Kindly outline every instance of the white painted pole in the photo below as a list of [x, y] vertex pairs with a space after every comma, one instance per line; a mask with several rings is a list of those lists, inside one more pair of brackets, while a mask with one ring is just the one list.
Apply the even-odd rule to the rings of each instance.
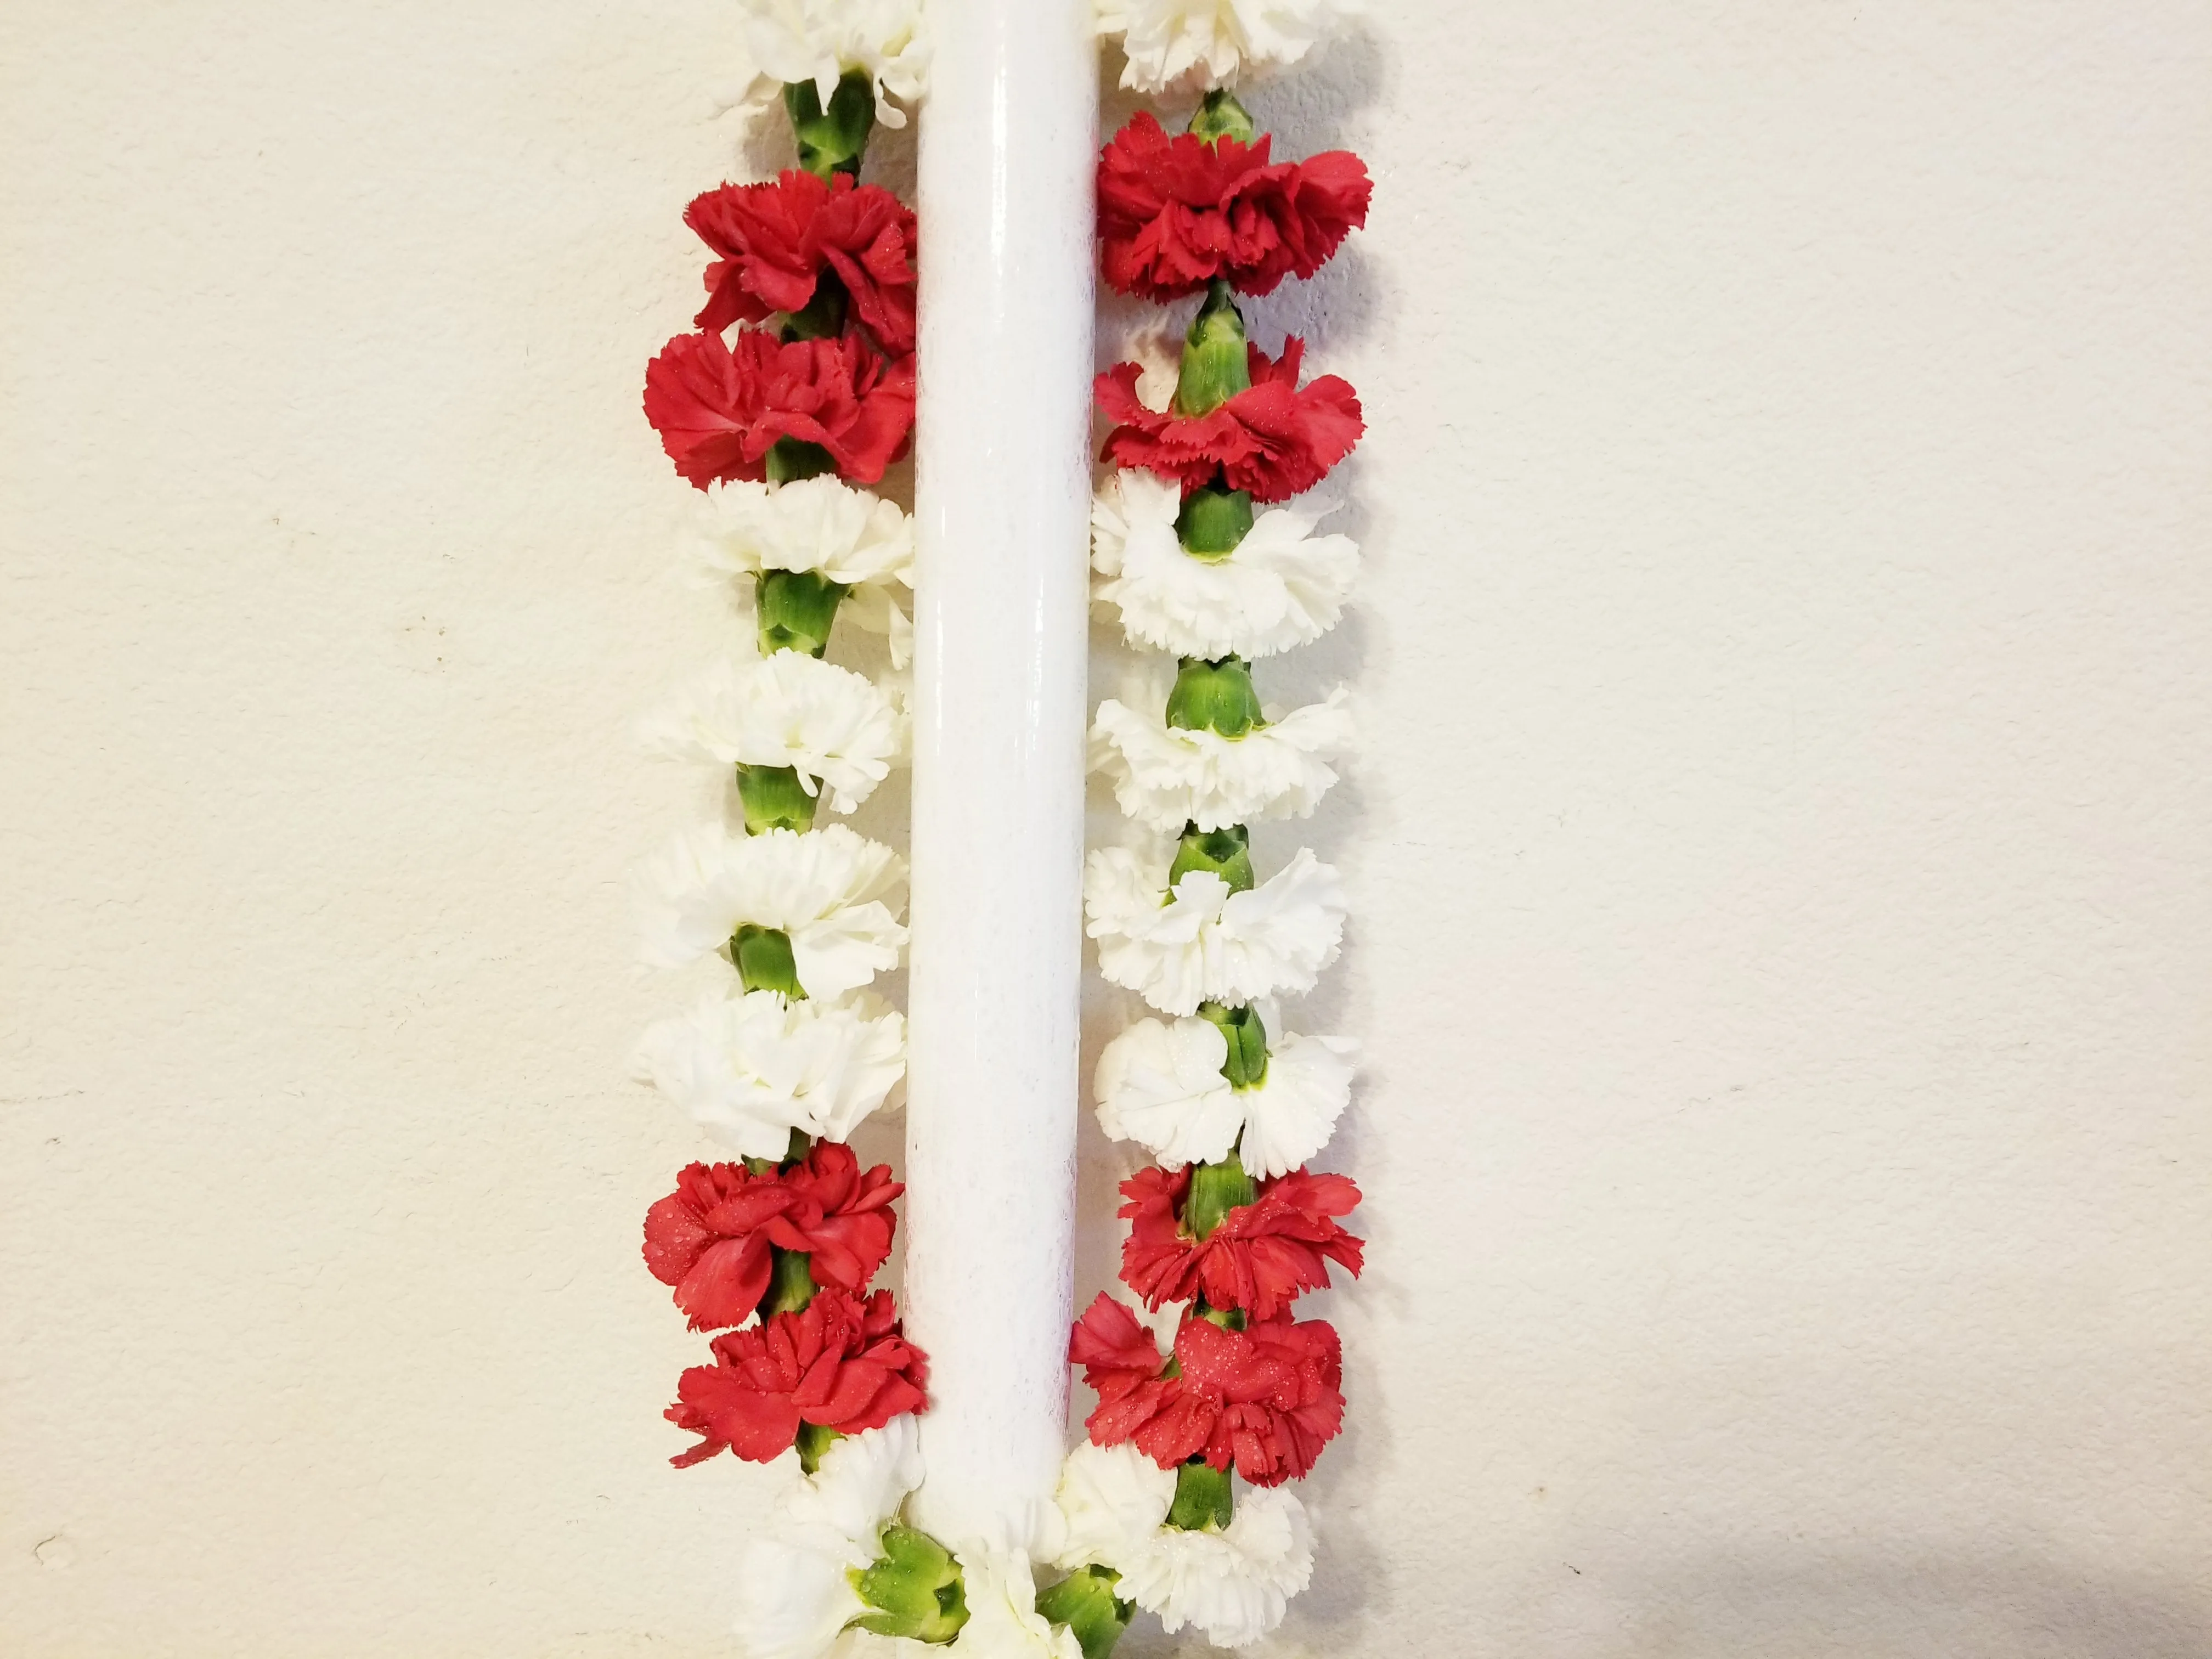
[[1071, 1292], [1081, 909], [1097, 63], [1092, 0], [931, 0], [932, 81], [919, 136], [920, 383], [905, 1303], [908, 1335], [930, 1355], [930, 1409], [921, 1421], [927, 1477], [915, 1502], [917, 1522], [948, 1542], [1017, 1528], [1054, 1491], [1063, 1450]]

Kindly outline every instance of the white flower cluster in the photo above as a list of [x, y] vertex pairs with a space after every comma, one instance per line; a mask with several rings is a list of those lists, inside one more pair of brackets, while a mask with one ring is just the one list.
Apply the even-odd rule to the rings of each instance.
[[849, 1574], [871, 1566], [882, 1554], [882, 1534], [908, 1493], [921, 1484], [922, 1471], [916, 1418], [901, 1413], [881, 1428], [832, 1441], [812, 1476], [798, 1476], [774, 1506], [765, 1530], [750, 1540], [738, 1559], [734, 1580], [740, 1615], [735, 1626], [738, 1659], [815, 1659], [836, 1645], [848, 1621], [867, 1613]]
[[787, 83], [811, 82], [825, 109], [841, 77], [850, 70], [866, 73], [874, 93], [876, 118], [888, 128], [903, 127], [906, 116], [890, 99], [914, 101], [926, 90], [928, 42], [921, 0], [740, 0], [745, 47], [754, 74], [743, 98], [747, 103], [764, 103]]
[[1335, 624], [1358, 568], [1358, 548], [1348, 537], [1312, 533], [1334, 507], [1302, 501], [1260, 509], [1248, 534], [1230, 554], [1200, 561], [1184, 553], [1176, 532], [1182, 492], [1175, 481], [1139, 470], [1111, 473], [1093, 501], [1094, 597], [1116, 606], [1131, 643], [1184, 656], [1212, 659], [1232, 654], [1255, 660], [1311, 642]]
[[1164, 835], [1173, 835], [1192, 821], [1203, 831], [1263, 819], [1309, 816], [1337, 775], [1326, 761], [1352, 746], [1354, 732], [1345, 690], [1340, 687], [1323, 702], [1286, 713], [1273, 705], [1263, 710], [1267, 723], [1233, 739], [1209, 729], [1185, 730], [1110, 699], [1101, 702], [1091, 734], [1092, 768], [1111, 777], [1123, 813]]
[[1297, 62], [1343, 18], [1361, 14], [1361, 0], [1097, 0], [1099, 33], [1121, 36], [1127, 61], [1121, 85], [1149, 94], [1185, 90], [1206, 90], [1235, 82], [1240, 76]]
[[1222, 1161], [1235, 1147], [1248, 1174], [1267, 1179], [1301, 1167], [1327, 1144], [1348, 1101], [1357, 1044], [1342, 1037], [1300, 1036], [1282, 1031], [1272, 1001], [1255, 1005], [1268, 1036], [1266, 1074], [1256, 1085], [1234, 1089], [1223, 1075], [1228, 1043], [1221, 1029], [1205, 1018], [1141, 1019], [1116, 1036], [1101, 1054], [1095, 1073], [1095, 1096], [1100, 1127], [1112, 1138], [1138, 1142], [1167, 1169]]
[[[908, 933], [899, 921], [905, 866], [890, 849], [837, 823], [747, 835], [714, 822], [682, 831], [639, 869], [635, 892], [647, 962], [677, 968], [722, 952], [742, 926], [784, 933], [803, 1000], [730, 983], [646, 1032], [633, 1067], [738, 1156], [781, 1157], [793, 1130], [842, 1142], [867, 1115], [899, 1099], [906, 1063], [904, 1018], [866, 989], [876, 974], [896, 968]], [[906, 753], [908, 716], [899, 696], [861, 674], [793, 650], [759, 654], [749, 647], [714, 665], [641, 726], [646, 746], [666, 756], [714, 765], [792, 769], [802, 789], [835, 813], [854, 811]], [[779, 485], [728, 483], [708, 495], [700, 532], [700, 559], [716, 580], [733, 580], [745, 599], [764, 572], [813, 572], [848, 588], [838, 611], [890, 636], [897, 661], [911, 633], [890, 590], [911, 578], [912, 525], [896, 505], [825, 477]]]
[[1188, 871], [1170, 889], [1171, 848], [1144, 851], [1119, 848], [1094, 850], [1088, 857], [1084, 881], [1088, 934], [1097, 942], [1101, 972], [1112, 982], [1139, 993], [1153, 1007], [1168, 1014], [1191, 1015], [1203, 1000], [1237, 1006], [1284, 992], [1307, 992], [1338, 954], [1345, 910], [1340, 878], [1304, 848], [1270, 879], [1240, 893], [1212, 871]]
[[1289, 1598], [1306, 1588], [1313, 1565], [1313, 1538], [1302, 1505], [1294, 1495], [1279, 1487], [1239, 1492], [1231, 1521], [1220, 1530], [1184, 1530], [1166, 1525], [1178, 1479], [1128, 1443], [1109, 1447], [1079, 1444], [1065, 1464], [1058, 1498], [1066, 1531], [1059, 1565], [1070, 1569], [1096, 1563], [1121, 1575], [1115, 1594], [1158, 1615], [1170, 1635], [1190, 1625], [1217, 1646], [1236, 1648], [1257, 1641], [1281, 1622]]
[[641, 726], [640, 738], [647, 750], [670, 757], [723, 766], [736, 764], [793, 768], [810, 796], [826, 790], [826, 802], [836, 812], [849, 813], [865, 800], [907, 749], [906, 718], [895, 696], [864, 675], [795, 651], [779, 651], [767, 657], [726, 658], [717, 662]]
[[[736, 1627], [738, 1659], [1083, 1659], [1081, 1645], [1068, 1628], [1051, 1625], [1036, 1608], [1036, 1580], [1030, 1553], [1004, 1542], [971, 1540], [955, 1548], [968, 1617], [952, 1643], [934, 1644], [847, 1627], [871, 1612], [854, 1581], [884, 1554], [884, 1534], [923, 1475], [917, 1420], [903, 1413], [883, 1427], [831, 1442], [812, 1476], [798, 1475], [772, 1506], [763, 1531], [749, 1540], [738, 1562], [734, 1582], [739, 1614]], [[1060, 1530], [1056, 1511], [1046, 1540], [1056, 1546]]]
[[696, 557], [708, 581], [734, 581], [740, 607], [751, 606], [754, 577], [772, 570], [815, 572], [850, 589], [839, 616], [889, 640], [893, 667], [904, 667], [911, 652], [911, 622], [893, 590], [911, 586], [915, 546], [912, 520], [896, 504], [825, 475], [776, 485], [737, 481], [725, 483], [708, 495], [695, 531]]
[[[1109, 475], [1092, 506], [1093, 599], [1115, 612], [1129, 645], [1177, 661], [1172, 684], [1158, 657], [1139, 687], [1099, 703], [1091, 733], [1091, 763], [1150, 843], [1092, 850], [1085, 870], [1086, 927], [1105, 979], [1138, 994], [1162, 1017], [1139, 1018], [1106, 1043], [1092, 1079], [1098, 1122], [1110, 1138], [1138, 1143], [1164, 1169], [1226, 1164], [1261, 1182], [1298, 1170], [1324, 1148], [1349, 1103], [1357, 1043], [1285, 1030], [1275, 997], [1309, 991], [1339, 953], [1346, 908], [1339, 874], [1304, 848], [1264, 880], [1252, 865], [1249, 824], [1311, 815], [1356, 738], [1345, 689], [1294, 709], [1260, 702], [1250, 665], [1314, 641], [1340, 622], [1361, 556], [1352, 539], [1318, 530], [1336, 503], [1318, 495], [1256, 507], [1219, 479], [1187, 495], [1182, 481], [1133, 468]], [[1241, 1648], [1274, 1631], [1312, 1574], [1313, 1540], [1304, 1507], [1282, 1487], [1226, 1487], [1206, 1524], [1170, 1525], [1183, 1472], [1162, 1468], [1133, 1444], [1085, 1444], [1068, 1455], [1060, 1490], [1063, 1568], [1110, 1568], [1116, 1595], [1158, 1615], [1169, 1635], [1191, 1626], [1214, 1645]], [[1152, 92], [1218, 88], [1255, 70], [1297, 61], [1356, 0], [1097, 0], [1101, 33], [1122, 35], [1125, 86]], [[1163, 337], [1139, 336], [1137, 394], [1151, 409], [1168, 408], [1181, 366]]]

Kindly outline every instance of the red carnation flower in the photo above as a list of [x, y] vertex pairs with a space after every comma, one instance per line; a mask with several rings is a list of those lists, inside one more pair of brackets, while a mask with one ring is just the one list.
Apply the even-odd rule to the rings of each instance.
[[1331, 1260], [1357, 1276], [1362, 1267], [1363, 1243], [1333, 1218], [1351, 1213], [1361, 1199], [1355, 1183], [1343, 1175], [1310, 1175], [1302, 1170], [1260, 1183], [1255, 1203], [1233, 1208], [1202, 1242], [1182, 1230], [1179, 1215], [1192, 1180], [1190, 1171], [1147, 1168], [1121, 1186], [1127, 1201], [1117, 1213], [1133, 1224], [1123, 1248], [1121, 1278], [1152, 1309], [1200, 1295], [1212, 1308], [1239, 1308], [1262, 1320], [1275, 1315], [1305, 1291], [1327, 1287]]
[[764, 480], [766, 453], [784, 436], [819, 446], [830, 453], [841, 476], [857, 483], [873, 483], [904, 450], [915, 411], [915, 364], [911, 356], [884, 360], [852, 336], [780, 343], [766, 331], [743, 331], [732, 350], [717, 333], [688, 334], [673, 338], [648, 367], [643, 407], [680, 474], [702, 489], [717, 479]]
[[1332, 1327], [1322, 1322], [1292, 1322], [1285, 1314], [1228, 1330], [1198, 1315], [1185, 1316], [1174, 1341], [1177, 1374], [1169, 1376], [1151, 1338], [1129, 1310], [1102, 1294], [1078, 1322], [1071, 1341], [1070, 1360], [1085, 1366], [1085, 1381], [1100, 1394], [1100, 1404], [1086, 1421], [1092, 1443], [1103, 1446], [1130, 1441], [1165, 1469], [1200, 1455], [1215, 1469], [1234, 1466], [1249, 1482], [1263, 1487], [1304, 1476], [1342, 1425], [1340, 1341]]
[[1123, 362], [1096, 378], [1096, 394], [1102, 410], [1118, 423], [1107, 437], [1103, 457], [1119, 465], [1143, 469], [1180, 480], [1187, 490], [1206, 484], [1223, 473], [1230, 489], [1249, 490], [1259, 502], [1280, 501], [1313, 487], [1353, 447], [1364, 430], [1359, 402], [1349, 384], [1335, 375], [1324, 376], [1301, 389], [1296, 385], [1304, 342], [1291, 336], [1279, 360], [1270, 359], [1255, 346], [1247, 345], [1251, 386], [1204, 416], [1190, 416], [1151, 410], [1137, 396], [1139, 366]]
[[813, 1281], [859, 1293], [889, 1254], [896, 1221], [889, 1206], [903, 1190], [883, 1164], [862, 1172], [849, 1147], [823, 1141], [787, 1173], [754, 1176], [740, 1164], [690, 1164], [678, 1175], [677, 1192], [653, 1205], [645, 1219], [643, 1254], [653, 1276], [675, 1288], [674, 1299], [696, 1331], [732, 1327], [750, 1318], [769, 1285], [772, 1246], [808, 1253]]
[[697, 1445], [671, 1460], [677, 1468], [696, 1463], [728, 1449], [744, 1460], [768, 1462], [794, 1443], [801, 1421], [851, 1434], [881, 1426], [896, 1415], [926, 1407], [927, 1360], [922, 1352], [903, 1340], [890, 1291], [879, 1291], [862, 1303], [834, 1288], [823, 1288], [800, 1311], [779, 1313], [759, 1327], [726, 1333], [711, 1344], [716, 1364], [685, 1369], [679, 1381], [679, 1401], [663, 1413], [670, 1422], [703, 1437]]
[[853, 311], [887, 352], [898, 356], [913, 352], [915, 344], [916, 219], [889, 191], [838, 174], [830, 180], [793, 168], [769, 184], [720, 186], [692, 200], [684, 220], [720, 258], [704, 274], [710, 297], [695, 320], [700, 329], [718, 333], [736, 321], [759, 322], [774, 313], [799, 312], [812, 301], [822, 271], [832, 270], [850, 299]]
[[1332, 256], [1351, 228], [1364, 224], [1373, 186], [1361, 160], [1346, 151], [1329, 151], [1297, 162], [1270, 164], [1271, 137], [1263, 135], [1249, 145], [1224, 136], [1212, 143], [1188, 133], [1170, 137], [1151, 113], [1139, 112], [1102, 150], [1097, 180], [1103, 271], [1118, 290], [1163, 303], [1200, 291], [1214, 277], [1225, 277], [1239, 292], [1264, 295], [1291, 274], [1309, 278]]

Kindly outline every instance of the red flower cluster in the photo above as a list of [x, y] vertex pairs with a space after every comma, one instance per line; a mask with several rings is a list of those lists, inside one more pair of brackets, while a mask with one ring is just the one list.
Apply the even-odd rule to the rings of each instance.
[[832, 271], [849, 297], [854, 313], [887, 354], [910, 355], [915, 345], [916, 222], [915, 214], [880, 185], [860, 185], [842, 173], [828, 181], [804, 170], [786, 170], [775, 183], [746, 185], [725, 185], [691, 201], [684, 220], [720, 258], [704, 274], [710, 297], [695, 320], [700, 329], [718, 333], [737, 322], [761, 322], [775, 313], [799, 312], [813, 300], [821, 274]]
[[924, 1408], [927, 1364], [922, 1353], [903, 1340], [890, 1291], [878, 1291], [863, 1302], [834, 1288], [823, 1288], [799, 1311], [777, 1314], [760, 1327], [726, 1333], [711, 1344], [717, 1364], [685, 1369], [679, 1381], [678, 1401], [664, 1413], [669, 1421], [703, 1437], [698, 1444], [670, 1461], [678, 1467], [690, 1466], [728, 1449], [746, 1461], [769, 1462], [794, 1443], [802, 1420], [851, 1435], [883, 1425], [896, 1415]]
[[782, 1173], [754, 1176], [740, 1164], [690, 1164], [678, 1175], [677, 1191], [650, 1207], [644, 1225], [644, 1258], [653, 1276], [674, 1288], [674, 1299], [696, 1331], [732, 1327], [750, 1319], [771, 1282], [771, 1246], [808, 1254], [814, 1283], [859, 1294], [889, 1254], [896, 1222], [890, 1205], [903, 1190], [883, 1164], [862, 1172], [852, 1151], [842, 1144], [817, 1144], [805, 1160]]
[[1301, 389], [1297, 383], [1304, 342], [1291, 336], [1279, 360], [1270, 359], [1255, 345], [1246, 348], [1252, 385], [1205, 416], [1190, 416], [1151, 410], [1137, 395], [1139, 365], [1124, 362], [1097, 376], [1094, 387], [1100, 408], [1117, 423], [1106, 440], [1103, 457], [1120, 466], [1142, 468], [1180, 480], [1187, 490], [1207, 484], [1220, 472], [1231, 490], [1249, 490], [1258, 502], [1280, 501], [1310, 489], [1354, 447], [1364, 429], [1360, 404], [1350, 384], [1334, 375], [1322, 377]]
[[842, 477], [872, 483], [904, 452], [915, 411], [915, 371], [912, 356], [884, 360], [854, 335], [781, 343], [766, 331], [743, 331], [733, 351], [714, 332], [678, 336], [647, 367], [644, 410], [681, 475], [702, 490], [717, 479], [763, 480], [767, 452], [784, 436], [819, 446], [830, 453]]
[[1293, 1322], [1284, 1314], [1230, 1330], [1194, 1314], [1184, 1318], [1173, 1344], [1176, 1374], [1169, 1376], [1152, 1338], [1128, 1309], [1102, 1293], [1078, 1322], [1071, 1340], [1070, 1361], [1085, 1367], [1085, 1381], [1101, 1397], [1086, 1423], [1092, 1443], [1104, 1447], [1129, 1441], [1165, 1469], [1200, 1455], [1217, 1470], [1231, 1465], [1255, 1486], [1271, 1486], [1304, 1475], [1342, 1425], [1340, 1343], [1333, 1328], [1322, 1322]]
[[1350, 1178], [1337, 1174], [1309, 1175], [1304, 1169], [1261, 1183], [1255, 1202], [1232, 1209], [1202, 1242], [1182, 1230], [1179, 1215], [1191, 1182], [1190, 1171], [1147, 1168], [1121, 1185], [1127, 1201], [1117, 1213], [1133, 1224], [1123, 1248], [1121, 1278], [1152, 1309], [1202, 1295], [1210, 1307], [1241, 1309], [1263, 1321], [1285, 1310], [1303, 1291], [1328, 1287], [1331, 1260], [1357, 1276], [1362, 1267], [1363, 1243], [1333, 1218], [1348, 1214], [1360, 1201], [1358, 1188]]
[[1102, 150], [1097, 180], [1103, 273], [1121, 292], [1164, 302], [1199, 292], [1218, 276], [1243, 293], [1264, 295], [1289, 275], [1309, 278], [1333, 255], [1351, 228], [1364, 224], [1372, 187], [1363, 162], [1350, 152], [1331, 151], [1297, 162], [1271, 164], [1268, 135], [1249, 145], [1225, 136], [1212, 142], [1188, 133], [1170, 137], [1152, 114], [1140, 112]]

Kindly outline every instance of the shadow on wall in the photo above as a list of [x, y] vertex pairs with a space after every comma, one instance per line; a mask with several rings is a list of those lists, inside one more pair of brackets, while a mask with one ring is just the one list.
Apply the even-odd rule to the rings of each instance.
[[[1561, 1564], [1562, 1586], [1510, 1598], [1499, 1586], [1472, 1586], [1460, 1600], [1470, 1623], [1391, 1652], [1406, 1659], [1498, 1654], [1520, 1659], [2202, 1659], [2212, 1651], [2212, 1610], [2184, 1583], [2094, 1573], [2022, 1553], [1977, 1556], [1914, 1550], [1900, 1540], [1889, 1560], [1857, 1553], [1765, 1564], [1712, 1556], [1639, 1581], [1607, 1580]], [[1368, 1618], [1382, 1616], [1383, 1595], [1342, 1583], [1340, 1571], [1325, 1571], [1266, 1653], [1361, 1656], [1386, 1650], [1363, 1645]], [[1152, 1645], [1132, 1648], [1127, 1659], [1204, 1651], [1152, 1631]]]

